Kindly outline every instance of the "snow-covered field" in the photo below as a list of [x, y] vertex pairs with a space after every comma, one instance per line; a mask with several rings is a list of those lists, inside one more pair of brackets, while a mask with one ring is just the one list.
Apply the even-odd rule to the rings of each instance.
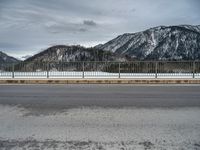
[[119, 150], [152, 149], [162, 150], [160, 149], [177, 150], [196, 150], [200, 149], [200, 109], [195, 107], [181, 108], [136, 108], [132, 107], [130, 108], [104, 108], [86, 107], [69, 109], [65, 111], [46, 115], [41, 115], [37, 116], [30, 113], [30, 110], [16, 106], [10, 106], [0, 105], [0, 149], [6, 149], [21, 150], [26, 149], [30, 150], [37, 149], [53, 149], [60, 150], [68, 149], [73, 150], [77, 149], [84, 150], [96, 150], [94, 149], [103, 150]]
[[[50, 79], [51, 78], [83, 78], [84, 75], [84, 78], [119, 78], [119, 73], [98, 72], [83, 72], [85, 73], [81, 72], [63, 71], [63, 72], [50, 71], [48, 75]], [[15, 72], [14, 74], [14, 78], [47, 78], [47, 72]], [[157, 76], [157, 78], [193, 78], [193, 74], [191, 73], [158, 73]], [[120, 78], [155, 78], [156, 74], [154, 73], [120, 73]], [[0, 78], [12, 78], [12, 72], [0, 72]], [[200, 73], [195, 73], [195, 78], [200, 78]]]

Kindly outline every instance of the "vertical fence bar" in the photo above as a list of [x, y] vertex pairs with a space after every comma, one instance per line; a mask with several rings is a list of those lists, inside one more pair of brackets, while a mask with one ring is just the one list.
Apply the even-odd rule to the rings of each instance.
[[195, 78], [195, 61], [193, 61], [193, 78]]
[[85, 70], [85, 63], [83, 61], [82, 66], [82, 78], [85, 78], [85, 72], [84, 74]]
[[120, 61], [118, 65], [119, 69], [118, 67], [119, 71], [118, 69], [119, 73], [118, 78], [121, 78], [121, 66]]
[[159, 77], [158, 76], [158, 62], [156, 60], [155, 65], [155, 78]]
[[49, 78], [49, 70], [50, 66], [48, 65], [50, 65], [48, 61], [47, 66], [47, 78]]
[[12, 78], [14, 78], [15, 77], [14, 72], [15, 71], [14, 64], [12, 64]]

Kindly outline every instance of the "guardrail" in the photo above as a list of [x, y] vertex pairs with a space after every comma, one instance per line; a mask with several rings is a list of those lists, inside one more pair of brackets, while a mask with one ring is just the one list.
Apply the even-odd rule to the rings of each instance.
[[17, 64], [6, 65], [0, 65], [0, 78], [200, 78], [200, 61], [141, 61], [119, 62], [106, 62], [39, 62], [35, 63], [29, 62], [21, 62]]

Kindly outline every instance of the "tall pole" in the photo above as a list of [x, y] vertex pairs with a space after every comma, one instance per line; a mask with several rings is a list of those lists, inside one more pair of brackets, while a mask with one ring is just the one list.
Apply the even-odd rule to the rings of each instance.
[[86, 77], [85, 76], [84, 74], [86, 73], [84, 73], [85, 69], [85, 63], [83, 61], [82, 66], [82, 78]]
[[155, 67], [155, 78], [157, 78], [158, 72], [158, 62], [156, 60]]
[[50, 66], [48, 65], [50, 65], [48, 61], [47, 66], [47, 78], [49, 78], [49, 72]]
[[195, 78], [195, 61], [193, 61], [193, 78]]
[[121, 74], [120, 76], [121, 70], [121, 66], [119, 61], [118, 67], [120, 67], [118, 69], [119, 73], [118, 78], [121, 78]]
[[14, 62], [12, 65], [12, 78], [14, 78], [14, 68], [15, 70], [14, 66]]

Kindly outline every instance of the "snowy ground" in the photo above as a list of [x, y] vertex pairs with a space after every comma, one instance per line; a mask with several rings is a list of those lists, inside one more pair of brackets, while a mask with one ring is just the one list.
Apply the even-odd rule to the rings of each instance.
[[[49, 78], [83, 78], [83, 72], [70, 72], [64, 71], [66, 72], [60, 72], [50, 71], [49, 74]], [[84, 78], [119, 78], [119, 73], [98, 72], [97, 72], [84, 72]], [[47, 72], [15, 72], [14, 75], [15, 78], [47, 78]], [[193, 74], [191, 73], [158, 73], [157, 76], [159, 78], [193, 78]], [[155, 78], [155, 73], [120, 73], [120, 78]], [[0, 72], [0, 78], [12, 78], [12, 72]], [[195, 78], [200, 78], [200, 73], [195, 73]]]
[[30, 115], [30, 110], [16, 106], [6, 106], [0, 105], [0, 149], [11, 149], [15, 150], [32, 149], [56, 149], [60, 150], [65, 149], [81, 149], [85, 150], [94, 149], [118, 150], [126, 149], [130, 150], [137, 149], [169, 149], [196, 150], [200, 149], [200, 108], [177, 108], [179, 109], [167, 108], [162, 109], [160, 108], [149, 109], [145, 108], [99, 108], [92, 108], [86, 107], [70, 109], [66, 110], [66, 111], [53, 114], [36, 116], [34, 115]]

